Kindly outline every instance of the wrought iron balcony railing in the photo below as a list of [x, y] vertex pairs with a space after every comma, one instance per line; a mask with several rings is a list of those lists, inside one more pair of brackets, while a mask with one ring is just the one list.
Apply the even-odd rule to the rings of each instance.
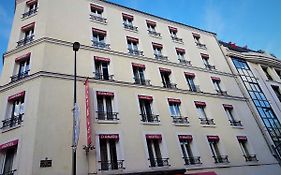
[[16, 116], [14, 115], [10, 118], [6, 119], [2, 121], [2, 125], [1, 129], [6, 129], [11, 128], [16, 126], [21, 125], [21, 124], [23, 121], [23, 115], [25, 114], [20, 114]]
[[258, 160], [255, 154], [251, 154], [253, 155], [242, 155], [244, 156], [246, 161], [248, 162], [249, 161], [258, 161]]
[[242, 121], [229, 120], [231, 126], [243, 126], [241, 122]]
[[6, 172], [0, 173], [0, 175], [14, 175], [17, 170], [16, 169]]
[[24, 72], [20, 73], [16, 75], [11, 76], [11, 82], [13, 82], [24, 78], [28, 76], [28, 72], [31, 70], [27, 70]]
[[114, 112], [100, 111], [96, 111], [97, 115], [97, 119], [99, 120], [110, 121], [115, 121], [119, 120], [118, 115], [119, 113], [118, 112]]
[[152, 81], [148, 80], [137, 78], [134, 77], [135, 82], [133, 83], [137, 84], [151, 86], [151, 82]]
[[157, 167], [170, 166], [169, 162], [169, 158], [156, 158], [152, 159], [148, 159], [150, 162], [150, 167]]
[[17, 42], [17, 47], [23, 46], [27, 44], [32, 42], [34, 39], [34, 35], [30, 35], [32, 36], [28, 36], [21, 40]]
[[178, 124], [189, 124], [188, 117], [176, 116], [172, 116], [173, 120], [173, 123]]
[[200, 124], [205, 125], [215, 125], [214, 119], [204, 118], [199, 118], [201, 122], [200, 123]]
[[218, 156], [213, 156], [213, 157], [215, 161], [215, 163], [229, 163], [228, 156], [226, 155], [222, 155]]
[[98, 80], [108, 80], [113, 81], [114, 79], [114, 75], [103, 74], [98, 72], [93, 72], [94, 74], [94, 78]]
[[31, 15], [36, 13], [38, 11], [38, 7], [34, 8], [36, 9], [32, 9], [27, 12], [23, 14], [22, 13], [22, 18], [25, 18], [31, 16]]
[[207, 49], [206, 45], [199, 42], [196, 42], [196, 46], [199, 48], [207, 50], [205, 49]]
[[191, 65], [191, 61], [190, 61], [183, 59], [178, 59], [179, 61], [179, 63], [186, 65]]
[[107, 171], [114, 170], [125, 169], [124, 164], [124, 160], [119, 160], [115, 161], [99, 161], [101, 168], [100, 167], [99, 171]]
[[96, 41], [92, 40], [93, 44], [94, 47], [102, 49], [110, 49], [110, 44], [106, 44], [105, 42]]
[[163, 83], [163, 86], [164, 88], [177, 89], [177, 84], [171, 83]]
[[107, 19], [101, 16], [99, 16], [95, 14], [90, 14], [90, 19], [96, 21], [103, 23], [107, 24], [105, 23], [107, 23]]
[[214, 65], [206, 64], [205, 65], [206, 68], [211, 70], [216, 69]]
[[138, 31], [138, 27], [134, 26], [130, 24], [123, 23], [124, 28], [127, 29], [137, 32]]
[[162, 60], [167, 61], [168, 59], [168, 57], [166, 56], [161, 55], [163, 54], [154, 54], [156, 59], [158, 60]]
[[174, 36], [172, 35], [171, 37], [173, 41], [174, 41], [178, 42], [183, 43], [183, 39], [181, 38], [176, 37], [178, 36]]
[[129, 53], [133, 55], [142, 56], [143, 56], [143, 51], [137, 50], [132, 49], [128, 48]]
[[161, 37], [161, 33], [155, 32], [157, 31], [149, 30], [148, 31], [149, 34], [157, 37]]
[[153, 123], [159, 123], [160, 122], [159, 117], [159, 115], [151, 114], [140, 114], [141, 116], [141, 120], [142, 122]]
[[183, 157], [185, 164], [186, 165], [193, 165], [202, 164], [199, 156], [195, 157]]

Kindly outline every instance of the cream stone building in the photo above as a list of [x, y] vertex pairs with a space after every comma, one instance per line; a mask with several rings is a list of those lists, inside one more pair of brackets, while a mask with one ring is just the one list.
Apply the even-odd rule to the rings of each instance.
[[[258, 117], [251, 104], [251, 100], [243, 90], [233, 69], [217, 41], [215, 33], [210, 32], [105, 1], [93, 0], [17, 0], [15, 14], [8, 48], [3, 58], [4, 65], [0, 81], [0, 117], [2, 121], [0, 137], [0, 174], [31, 175], [66, 175], [72, 172], [72, 119], [73, 97], [73, 67], [74, 53], [71, 47], [74, 41], [81, 42], [81, 47], [77, 54], [77, 94], [81, 117], [79, 143], [77, 149], [77, 175], [98, 174], [161, 174], [234, 175], [240, 174], [271, 175], [280, 175], [281, 169], [271, 148], [272, 144], [262, 128]], [[276, 96], [275, 101], [271, 101], [273, 108], [279, 108]]]

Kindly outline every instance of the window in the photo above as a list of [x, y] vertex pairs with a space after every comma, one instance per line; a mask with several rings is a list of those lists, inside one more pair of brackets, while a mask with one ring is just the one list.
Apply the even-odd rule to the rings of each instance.
[[163, 46], [162, 44], [154, 43], [152, 43], [153, 48], [154, 52], [155, 58], [159, 60], [166, 60], [169, 58], [167, 56], [163, 56], [162, 54]]
[[211, 151], [212, 155], [214, 159], [215, 163], [229, 163], [228, 158], [228, 156], [226, 155], [221, 155], [219, 148], [219, 137], [217, 136], [207, 136], [207, 137]]
[[147, 134], [146, 137], [147, 146], [149, 158], [150, 163], [150, 167], [158, 167], [169, 166], [168, 158], [164, 158], [162, 157], [161, 148], [162, 136], [159, 134]]
[[237, 139], [239, 143], [241, 150], [246, 161], [258, 161], [255, 154], [250, 154], [250, 152], [248, 148], [249, 147], [248, 144], [247, 137], [245, 136], [237, 136]]
[[176, 47], [176, 51], [178, 58], [179, 62], [186, 65], [191, 65], [191, 62], [186, 60], [185, 57], [185, 49], [177, 48]]
[[129, 30], [137, 32], [138, 31], [138, 27], [134, 26], [133, 23], [134, 17], [131, 15], [127, 15], [129, 14], [122, 13], [123, 19], [123, 24], [124, 28]]
[[223, 90], [222, 91], [221, 83], [221, 79], [218, 77], [211, 77], [213, 84], [217, 93], [224, 95], [227, 95], [227, 92]]
[[101, 167], [100, 170], [103, 171], [113, 170], [124, 169], [124, 168], [123, 164], [124, 160], [119, 160], [118, 157], [117, 150], [118, 152], [117, 145], [119, 141], [119, 135], [117, 134], [99, 134], [100, 150], [100, 160], [99, 162]]
[[38, 9], [38, 4], [37, 0], [30, 0], [26, 2], [27, 9], [27, 13], [26, 11], [22, 16], [22, 18], [25, 18], [31, 16], [31, 15], [36, 13]]
[[97, 112], [98, 116], [97, 119], [100, 120], [114, 121], [119, 120], [118, 115], [118, 113], [114, 111], [113, 105], [114, 93], [110, 92], [97, 91]]
[[161, 34], [156, 31], [156, 22], [150, 21], [151, 20], [146, 20], [147, 25], [148, 29], [148, 33], [152, 35], [157, 37], [161, 37]]
[[207, 49], [205, 44], [202, 44], [200, 40], [201, 36], [199, 35], [201, 34], [193, 33], [192, 34], [195, 41], [196, 46], [199, 48], [203, 49]]
[[179, 140], [182, 153], [185, 164], [186, 165], [190, 165], [201, 164], [200, 157], [198, 156], [194, 156], [191, 145], [192, 143], [192, 139], [193, 141], [192, 135], [178, 135], [178, 138]]
[[25, 91], [23, 91], [21, 92], [8, 97], [7, 115], [5, 120], [2, 121], [3, 123], [2, 129], [7, 129], [12, 128], [18, 126], [22, 123], [23, 119], [24, 111], [24, 101]]
[[187, 72], [183, 73], [185, 74], [185, 77], [187, 81], [188, 86], [190, 91], [197, 92], [201, 92], [201, 91], [198, 85], [195, 85], [194, 81], [195, 77], [195, 74], [193, 73]]
[[281, 70], [279, 70], [275, 69], [276, 72], [280, 79], [281, 79]]
[[28, 72], [30, 71], [30, 57], [31, 53], [27, 53], [27, 54], [21, 56], [15, 59], [15, 68], [16, 74], [11, 77], [11, 82], [16, 81], [28, 76]]
[[281, 95], [279, 86], [277, 86], [271, 85], [272, 88], [280, 102], [281, 102]]
[[180, 106], [181, 102], [180, 99], [170, 98], [168, 98], [169, 107], [171, 116], [173, 119], [173, 123], [178, 124], [188, 124], [189, 122], [187, 118], [188, 117], [184, 117], [181, 115]]
[[140, 108], [141, 114], [140, 113], [141, 117], [141, 121], [143, 122], [147, 122], [156, 123], [160, 122], [159, 119], [159, 115], [157, 115], [153, 114], [152, 107], [152, 103], [153, 99], [152, 96], [140, 95], [138, 95]]
[[18, 46], [23, 46], [33, 41], [34, 37], [34, 33], [35, 23], [36, 22], [31, 23], [22, 27], [21, 30], [21, 38], [22, 38], [21, 40], [17, 42], [17, 46], [20, 47]]
[[210, 55], [206, 54], [201, 53], [201, 57], [204, 64], [207, 69], [215, 69], [215, 66], [211, 65], [209, 62], [209, 56]]
[[106, 33], [107, 35], [106, 31], [101, 30], [93, 28], [92, 30], [93, 36], [93, 46], [97, 48], [106, 49], [110, 49], [109, 46], [111, 45], [107, 44], [106, 43]]
[[266, 67], [262, 67], [262, 69], [268, 79], [269, 80], [273, 80], [271, 76], [268, 71], [268, 68]]
[[18, 140], [14, 140], [0, 145], [0, 157], [1, 167], [0, 171], [1, 175], [13, 175], [16, 170], [15, 168], [14, 170], [14, 160], [17, 150], [17, 148]]
[[93, 4], [91, 4], [90, 7], [91, 10], [90, 19], [100, 22], [105, 23], [108, 21], [106, 21], [107, 19], [102, 16], [103, 14], [104, 8], [100, 6]]
[[234, 116], [233, 111], [233, 106], [228, 104], [223, 104], [223, 106], [225, 110], [227, 116], [231, 126], [242, 126], [241, 121], [237, 121]]
[[172, 40], [178, 42], [182, 43], [183, 41], [183, 39], [182, 38], [178, 38], [177, 33], [178, 33], [178, 29], [174, 27], [169, 26], [169, 31], [171, 35]]
[[108, 58], [104, 58], [95, 56], [94, 58], [95, 62], [95, 71], [94, 73], [95, 77], [93, 78], [100, 80], [113, 80], [113, 75], [110, 75], [109, 73], [109, 69], [110, 59]]
[[137, 55], [143, 55], [143, 51], [141, 51], [138, 49], [139, 41], [137, 38], [135, 38], [127, 36], [127, 40], [128, 50], [130, 54]]
[[199, 118], [201, 122], [200, 123], [200, 124], [205, 125], [215, 125], [215, 124], [213, 119], [209, 119], [207, 116], [206, 111], [205, 113], [206, 103], [204, 102], [196, 101], [194, 102], [196, 107]]
[[135, 82], [134, 82], [135, 84], [146, 85], [151, 85], [150, 82], [150, 80], [146, 80], [145, 77], [145, 73], [144, 75], [145, 69], [145, 65], [136, 63], [132, 63], [132, 65], [134, 77]]
[[163, 85], [163, 87], [168, 88], [174, 89], [178, 88], [176, 86], [176, 84], [171, 83], [170, 77], [171, 73], [171, 70], [169, 69], [163, 68], [159, 68], [162, 81]]

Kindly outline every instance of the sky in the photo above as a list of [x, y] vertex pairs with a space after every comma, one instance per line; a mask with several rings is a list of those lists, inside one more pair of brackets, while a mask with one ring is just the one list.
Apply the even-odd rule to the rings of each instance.
[[[269, 53], [272, 53], [281, 59], [281, 0], [203, 0], [197, 1], [199, 0], [108, 0], [110, 1], [146, 12], [152, 14], [199, 28], [217, 33], [218, 39], [228, 42], [233, 42], [240, 46], [247, 46], [253, 50], [257, 50], [261, 49]], [[0, 0], [0, 54], [2, 55], [6, 50], [12, 24], [14, 8], [14, 0]], [[0, 64], [0, 73], [1, 75], [2, 63], [2, 58]]]

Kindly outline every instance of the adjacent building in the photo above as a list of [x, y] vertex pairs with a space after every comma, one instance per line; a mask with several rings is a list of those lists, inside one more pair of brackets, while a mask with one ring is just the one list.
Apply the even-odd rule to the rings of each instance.
[[[61, 175], [72, 174], [72, 121], [73, 95], [73, 73], [74, 55], [71, 44], [75, 41], [82, 43], [77, 55], [77, 99], [81, 114], [79, 143], [77, 149], [77, 174], [198, 174], [229, 175], [244, 174], [265, 174], [278, 175], [281, 169], [271, 147], [273, 143], [276, 147], [275, 137], [268, 137], [263, 129], [258, 115], [250, 102], [251, 98], [243, 90], [232, 65], [220, 46], [215, 33], [210, 32], [105, 1], [95, 0], [17, 0], [15, 14], [8, 48], [3, 58], [4, 65], [0, 83], [0, 117], [2, 121], [0, 137], [0, 174], [37, 175], [47, 175], [52, 174]], [[277, 110], [280, 105], [277, 96], [268, 90], [263, 92], [273, 96], [271, 103], [273, 110]], [[264, 85], [271, 83], [278, 86], [278, 82], [264, 81]], [[279, 78], [275, 72], [273, 78]]]

